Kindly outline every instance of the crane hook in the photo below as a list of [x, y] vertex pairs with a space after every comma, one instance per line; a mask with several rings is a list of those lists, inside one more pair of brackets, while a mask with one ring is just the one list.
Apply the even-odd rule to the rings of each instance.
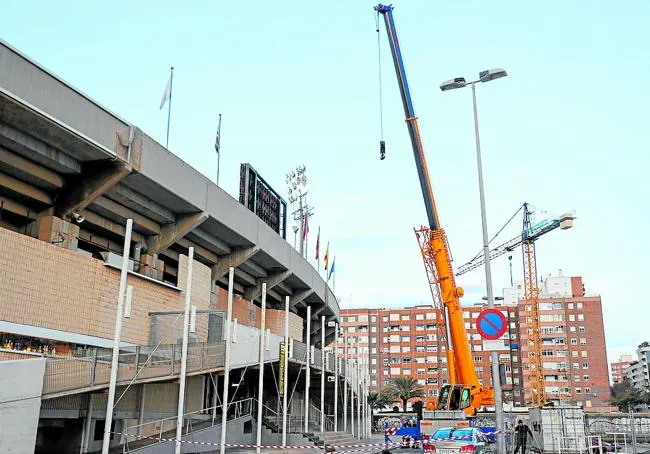
[[384, 140], [381, 140], [380, 143], [380, 160], [384, 160], [385, 158], [386, 149]]

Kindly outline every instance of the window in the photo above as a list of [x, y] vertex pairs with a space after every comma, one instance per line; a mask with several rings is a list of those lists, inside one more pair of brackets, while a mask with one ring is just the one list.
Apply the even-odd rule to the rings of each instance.
[[423, 368], [418, 368], [417, 371], [417, 375], [424, 375], [425, 373], [425, 369]]
[[469, 322], [465, 322], [464, 325], [465, 325], [465, 329], [471, 329], [471, 323]]
[[389, 363], [389, 359], [387, 358], [383, 358], [383, 363], [384, 365], [388, 365]]
[[588, 355], [587, 351], [581, 351], [581, 357], [584, 358], [588, 357]]
[[416, 346], [416, 352], [423, 352], [425, 351], [425, 347], [423, 346]]
[[371, 369], [371, 374], [376, 375], [377, 373], [377, 369]]
[[399, 321], [399, 314], [395, 313], [392, 313], [389, 315], [390, 321]]
[[349, 327], [348, 328], [348, 333], [355, 333], [356, 331], [356, 327], [352, 326], [351, 326]]
[[410, 342], [410, 336], [408, 336], [402, 335], [401, 337], [401, 341], [404, 342]]
[[407, 376], [411, 375], [412, 372], [410, 368], [405, 368], [403, 369], [402, 370], [402, 374]]
[[377, 316], [373, 315], [372, 317], [371, 315], [371, 322], [376, 322], [377, 320]]
[[590, 378], [589, 375], [584, 375], [583, 378], [584, 381], [589, 381]]
[[424, 314], [420, 313], [416, 314], [416, 320], [424, 320]]
[[580, 345], [586, 345], [587, 343], [587, 339], [585, 338], [580, 338]]
[[402, 360], [403, 363], [411, 363], [411, 358], [409, 357], [403, 357]]
[[591, 388], [589, 387], [585, 387], [585, 393], [587, 394], [591, 394]]
[[400, 375], [401, 371], [401, 369], [397, 367], [391, 367], [390, 372], [391, 375]]
[[426, 347], [426, 351], [429, 352], [437, 352], [438, 349], [437, 346], [433, 345], [427, 345]]
[[427, 312], [425, 318], [428, 320], [437, 318], [435, 312]]
[[416, 327], [416, 331], [424, 331], [425, 329], [425, 325], [421, 324], [417, 324]]
[[429, 341], [436, 341], [436, 338], [435, 334], [427, 334], [426, 336], [426, 340]]
[[573, 367], [574, 369], [578, 369], [580, 368], [580, 364], [576, 362], [573, 363]]
[[568, 303], [568, 309], [574, 309], [574, 304], [572, 303]]
[[403, 347], [402, 348], [402, 353], [410, 353], [410, 346], [405, 346]]
[[581, 388], [575, 388], [575, 394], [577, 395], [581, 394]]
[[372, 358], [371, 360], [371, 364], [374, 365], [378, 364], [377, 363], [377, 359], [376, 358]]
[[384, 380], [383, 383], [385, 385], [390, 385], [392, 384], [392, 380], [388, 379], [389, 380]]
[[[437, 373], [437, 368], [430, 367], [429, 369], [428, 367], [428, 373], [432, 374]], [[433, 383], [437, 383], [437, 379], [436, 382]]]
[[514, 377], [513, 380], [513, 384], [518, 385], [520, 384], [520, 379], [518, 377]]
[[569, 314], [569, 321], [575, 321], [575, 315], [573, 314]]
[[435, 324], [427, 324], [426, 326], [426, 330], [431, 330], [435, 329]]
[[589, 369], [589, 363], [582, 363], [582, 368], [585, 369]]
[[425, 338], [425, 336], [419, 335], [420, 336], [416, 336], [416, 342], [424, 342]]
[[480, 345], [475, 345], [474, 348], [475, 351], [482, 351], [482, 346]]
[[367, 322], [368, 320], [368, 315], [359, 315], [358, 320], [360, 322]]
[[576, 338], [571, 338], [570, 340], [570, 344], [573, 345], [577, 345], [578, 342]]
[[578, 317], [578, 321], [584, 321], [584, 314], [578, 314], [577, 319]]
[[377, 331], [377, 327], [376, 326], [372, 326], [371, 328], [371, 332], [374, 333], [378, 332]]
[[389, 321], [389, 317], [387, 316], [383, 316], [382, 319], [383, 322], [387, 322]]
[[386, 333], [387, 332], [389, 331], [389, 327], [387, 326], [383, 326], [382, 328], [382, 332]]
[[578, 351], [576, 350], [574, 350], [570, 353], [572, 353], [572, 357], [573, 357], [577, 358], [578, 356]]
[[373, 379], [372, 381], [371, 379], [371, 384], [372, 386], [376, 386], [377, 384], [377, 380]]
[[372, 347], [371, 349], [371, 353], [374, 354], [378, 353], [377, 352], [377, 348], [376, 347]]
[[477, 362], [482, 362], [482, 357], [480, 356], [474, 356], [474, 361]]
[[424, 385], [426, 384], [426, 380], [424, 379], [421, 379], [417, 380], [417, 383], [420, 385]]
[[426, 358], [426, 362], [429, 363], [433, 363], [437, 362], [437, 358], [434, 356], [427, 356]]
[[390, 336], [388, 341], [387, 342], [385, 337], [384, 339], [384, 343], [385, 342], [395, 343], [400, 341], [400, 337], [398, 334], [394, 334]]
[[356, 322], [356, 317], [354, 316], [349, 316], [347, 319], [347, 321], [352, 323]]
[[585, 333], [585, 327], [583, 326], [579, 326], [579, 330], [578, 328], [579, 333]]
[[410, 331], [410, 326], [408, 325], [401, 325], [401, 327], [400, 327], [402, 332], [406, 332]]
[[576, 304], [577, 309], [583, 309], [583, 303], [580, 302]]
[[464, 311], [463, 314], [463, 318], [468, 319], [470, 318], [470, 312], [466, 311]]
[[410, 320], [410, 316], [407, 314], [401, 316], [401, 321], [408, 321]]
[[396, 363], [400, 363], [401, 362], [401, 358], [399, 357], [391, 357], [390, 359], [391, 363], [396, 364]]
[[574, 326], [572, 326], [569, 328], [570, 332], [575, 333], [576, 331], [576, 327]]
[[399, 331], [400, 327], [399, 325], [390, 325], [390, 330], [393, 331]]
[[579, 382], [580, 380], [580, 375], [574, 375], [574, 381]]

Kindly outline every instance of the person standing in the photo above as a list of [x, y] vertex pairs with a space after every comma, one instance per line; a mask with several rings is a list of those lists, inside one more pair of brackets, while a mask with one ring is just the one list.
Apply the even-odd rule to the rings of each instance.
[[515, 436], [515, 445], [514, 454], [517, 454], [521, 447], [521, 453], [525, 454], [528, 435], [533, 436], [532, 432], [528, 425], [524, 424], [522, 420], [518, 420], [517, 425], [514, 430]]

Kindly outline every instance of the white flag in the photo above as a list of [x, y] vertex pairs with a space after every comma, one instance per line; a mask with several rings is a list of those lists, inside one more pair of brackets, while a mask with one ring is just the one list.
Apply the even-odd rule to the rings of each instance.
[[170, 74], [170, 77], [165, 88], [165, 90], [161, 101], [159, 110], [163, 108], [170, 96], [171, 88], [172, 77]]

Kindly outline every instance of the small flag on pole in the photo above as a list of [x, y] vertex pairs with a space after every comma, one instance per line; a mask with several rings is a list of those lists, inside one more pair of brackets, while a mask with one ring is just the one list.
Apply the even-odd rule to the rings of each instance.
[[221, 114], [219, 114], [219, 120], [218, 127], [216, 135], [215, 144], [215, 149], [217, 153], [220, 153], [220, 143], [221, 123]]
[[327, 280], [328, 282], [330, 279], [330, 278], [335, 271], [335, 255], [333, 259], [331, 268], [328, 275]]
[[164, 91], [161, 101], [159, 109], [160, 110], [164, 107], [167, 101], [170, 97], [171, 91], [172, 77], [171, 73], [169, 78]]
[[315, 257], [318, 262], [319, 259], [319, 255], [320, 237], [320, 228], [319, 226], [317, 237], [316, 246], [316, 250]]
[[329, 262], [329, 242], [328, 240], [327, 246], [324, 257], [324, 264], [325, 272], [327, 273], [328, 266]]

